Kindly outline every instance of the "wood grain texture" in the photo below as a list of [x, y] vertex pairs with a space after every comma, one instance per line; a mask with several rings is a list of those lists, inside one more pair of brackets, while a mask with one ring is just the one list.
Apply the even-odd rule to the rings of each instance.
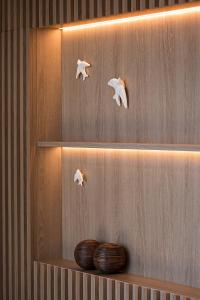
[[[123, 278], [121, 274], [115, 275], [110, 275], [104, 276], [87, 272], [80, 271], [77, 266], [73, 268], [70, 261], [69, 264], [65, 261], [61, 262], [51, 261], [47, 262], [34, 262], [34, 278], [36, 282], [39, 280], [43, 283], [46, 279], [44, 275], [50, 267], [53, 271], [53, 280], [52, 285], [56, 284], [58, 289], [61, 289], [62, 285], [60, 278], [65, 275], [66, 283], [65, 297], [61, 300], [66, 299], [101, 300], [125, 300], [129, 299], [140, 300], [166, 300], [171, 299], [190, 300], [199, 299], [200, 292], [199, 289], [195, 289], [179, 285], [158, 281], [148, 278], [144, 278], [133, 275], [127, 275], [127, 278]], [[37, 300], [37, 288], [34, 299]], [[43, 284], [40, 288], [42, 290], [45, 288]], [[44, 298], [44, 300], [49, 300], [49, 298]], [[61, 299], [60, 297], [53, 299]], [[73, 279], [73, 285], [72, 282], [72, 277]]]
[[[107, 15], [113, 15], [125, 12], [131, 12], [151, 8], [182, 4], [189, 1], [183, 0], [171, 0], [167, 1], [161, 0], [114, 0], [86, 0], [82, 1], [74, 0], [29, 0], [25, 1], [11, 0], [7, 1], [3, 0], [0, 6], [0, 31], [13, 30], [19, 28], [31, 28], [47, 26], [55, 24], [72, 22], [79, 20], [90, 19], [96, 17], [101, 17]], [[196, 0], [192, 0], [191, 2], [196, 2]]]
[[1, 285], [0, 298], [9, 300], [18, 299], [28, 299], [31, 295], [31, 290], [29, 290], [31, 277], [30, 220], [30, 205], [26, 183], [28, 174], [27, 163], [27, 142], [28, 140], [26, 123], [27, 113], [27, 87], [25, 83], [22, 79], [22, 74], [26, 74], [27, 56], [26, 46], [27, 46], [27, 33], [22, 29], [13, 31], [1, 32], [1, 48], [0, 52], [1, 68], [0, 82], [1, 88], [1, 170], [1, 241], [1, 274], [3, 274], [1, 281]]
[[[198, 144], [200, 142], [199, 117], [200, 113], [199, 102], [200, 89], [198, 85], [200, 69], [198, 55], [200, 47], [200, 12], [192, 14], [167, 17], [130, 24], [119, 25], [74, 32], [63, 32], [62, 37], [63, 118], [63, 140], [76, 142], [80, 141], [154, 143]], [[106, 85], [109, 79], [118, 76], [125, 80], [129, 99], [129, 109], [127, 110], [122, 107], [118, 107], [112, 97], [115, 91]], [[73, 75], [76, 71], [76, 62], [78, 58], [83, 59], [91, 63], [92, 67], [88, 69], [89, 77], [85, 81], [77, 80]]]
[[[29, 107], [27, 91], [28, 79], [28, 65], [27, 61], [28, 39], [27, 30], [32, 27], [47, 26], [55, 23], [69, 22], [73, 20], [73, 16], [71, 8], [71, 1], [65, 0], [44, 1], [32, 0], [23, 1], [13, 0], [2, 0], [0, 4], [0, 15], [1, 47], [0, 51], [1, 69], [0, 75], [1, 111], [1, 142], [0, 146], [1, 162], [1, 179], [0, 190], [2, 197], [2, 215], [1, 230], [2, 234], [1, 238], [2, 264], [1, 272], [3, 275], [0, 287], [0, 298], [8, 300], [12, 295], [12, 299], [31, 299], [31, 271], [32, 267], [31, 258], [31, 229], [30, 218], [31, 210], [29, 194], [30, 190], [30, 185], [27, 181], [29, 177], [29, 163], [28, 142], [27, 133], [29, 129], [27, 125], [29, 116]], [[80, 19], [86, 18], [87, 19], [94, 17], [94, 8], [96, 1], [91, 0], [87, 1], [82, 1], [82, 8], [78, 15]], [[99, 4], [100, 10], [95, 12], [99, 15], [112, 15], [114, 11], [113, 5], [113, 1], [105, 0], [102, 7]], [[132, 0], [127, 0], [128, 11], [134, 11], [140, 8], [138, 1]], [[152, 1], [151, 7], [168, 5], [171, 2], [159, 0], [161, 1]], [[122, 0], [122, 8], [125, 12], [126, 6], [126, 1]], [[180, 0], [175, 3], [185, 2], [185, 0]], [[11, 275], [11, 263], [13, 273]], [[7, 196], [9, 191], [9, 199]], [[10, 249], [14, 244], [14, 248]]]
[[[63, 234], [63, 256], [68, 259], [73, 259], [73, 252], [76, 244], [81, 240], [89, 238], [107, 242], [116, 242], [125, 246], [129, 253], [129, 271], [137, 274], [199, 287], [200, 279], [198, 270], [200, 263], [199, 242], [200, 234], [198, 226], [199, 218], [199, 204], [198, 182], [200, 168], [199, 159], [199, 153], [187, 153], [131, 151], [80, 149], [62, 149], [62, 160]], [[73, 175], [78, 167], [83, 172], [88, 180], [82, 189], [73, 183]]]
[[52, 140], [61, 138], [61, 116], [60, 77], [61, 71], [60, 56], [60, 32], [53, 30], [43, 30], [41, 31], [33, 30], [30, 36], [30, 62], [29, 60], [30, 70], [29, 74], [30, 82], [30, 132], [30, 151], [31, 155], [30, 160], [30, 174], [32, 211], [33, 219], [33, 256], [38, 259], [49, 257], [61, 257], [61, 190], [60, 186], [61, 158], [61, 150], [56, 148], [52, 151], [37, 151], [36, 142], [39, 137]]

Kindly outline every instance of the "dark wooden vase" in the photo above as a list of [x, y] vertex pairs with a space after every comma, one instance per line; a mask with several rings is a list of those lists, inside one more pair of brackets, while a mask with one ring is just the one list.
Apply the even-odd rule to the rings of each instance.
[[84, 240], [77, 245], [74, 252], [74, 256], [77, 264], [82, 268], [88, 270], [96, 269], [95, 268], [93, 258], [94, 257], [94, 253], [96, 249], [100, 244], [98, 241], [94, 240]]
[[103, 273], [108, 274], [116, 273], [120, 272], [124, 269], [126, 265], [127, 259], [126, 251], [124, 247], [120, 245], [111, 243], [104, 243], [99, 246], [96, 250], [94, 254], [94, 264], [97, 269]]

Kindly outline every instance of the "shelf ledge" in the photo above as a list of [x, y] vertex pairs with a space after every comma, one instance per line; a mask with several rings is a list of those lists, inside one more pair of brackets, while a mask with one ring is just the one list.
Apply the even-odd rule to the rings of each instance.
[[59, 142], [54, 141], [50, 142], [44, 141], [39, 141], [36, 145], [40, 148], [56, 147], [71, 148], [75, 148], [96, 149], [107, 149], [128, 150], [137, 150], [158, 151], [172, 151], [191, 152], [200, 152], [200, 144], [157, 144], [151, 143], [153, 144], [147, 143], [114, 143], [92, 142]]

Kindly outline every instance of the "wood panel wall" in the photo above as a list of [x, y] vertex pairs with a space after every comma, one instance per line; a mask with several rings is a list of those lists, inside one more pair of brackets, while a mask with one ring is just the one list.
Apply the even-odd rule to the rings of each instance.
[[[200, 27], [199, 12], [186, 15], [182, 15], [144, 21], [131, 24], [119, 25], [73, 32], [63, 32], [62, 39], [63, 117], [63, 141], [118, 142], [181, 144], [200, 144], [200, 133], [198, 127], [200, 120], [200, 111], [199, 100], [200, 90], [199, 83], [200, 65], [199, 61], [200, 37]], [[125, 82], [130, 106], [127, 110], [122, 107], [117, 106], [113, 98], [114, 90], [108, 86], [108, 81], [114, 77], [121, 77]], [[88, 61], [92, 65], [87, 70], [89, 77], [84, 81], [78, 80], [72, 75], [76, 73], [76, 63], [78, 58]]]
[[[199, 78], [200, 70], [199, 56], [200, 44], [200, 26], [199, 13], [188, 15], [172, 16], [168, 18], [155, 19], [133, 24], [127, 24], [74, 32], [62, 32], [62, 71], [63, 103], [62, 116], [64, 141], [90, 141], [191, 144], [200, 144], [200, 133]], [[194, 249], [200, 249], [200, 244], [196, 245], [200, 231], [196, 226], [200, 212], [198, 208], [198, 178], [200, 174], [199, 155], [161, 152], [154, 154], [147, 152], [88, 150], [63, 149], [62, 177], [63, 203], [63, 254], [65, 258], [72, 259], [75, 246], [80, 240], [93, 238], [108, 242], [112, 241], [124, 244], [130, 253], [129, 272], [200, 287], [200, 277], [197, 272], [200, 265], [200, 254], [198, 250], [191, 254]], [[119, 76], [125, 80], [129, 97], [129, 108], [119, 107], [112, 98], [114, 91], [107, 86], [108, 79]], [[85, 81], [78, 80], [72, 75], [76, 73], [76, 62], [78, 58], [91, 62], [91, 68], [87, 69], [89, 76]], [[77, 167], [83, 171], [88, 179], [83, 190], [76, 186], [71, 179]]]
[[29, 299], [31, 292], [30, 279], [31, 281], [31, 259], [30, 255], [31, 247], [30, 238], [31, 240], [30, 227], [30, 204], [28, 194], [28, 187], [27, 183], [28, 169], [27, 163], [28, 159], [28, 150], [26, 124], [28, 115], [27, 98], [27, 86], [24, 80], [26, 77], [26, 70], [27, 64], [26, 47], [27, 37], [25, 32], [22, 28], [21, 30], [1, 32], [0, 64], [1, 66], [0, 85], [1, 97], [1, 203], [2, 207], [1, 214], [1, 230], [2, 237], [1, 244], [1, 249], [2, 253], [1, 258], [2, 265], [1, 276], [2, 289], [0, 291], [2, 299]]
[[0, 4], [0, 30], [1, 34], [0, 41], [0, 62], [1, 70], [0, 75], [1, 109], [1, 134], [0, 132], [1, 144], [0, 150], [1, 158], [0, 162], [1, 168], [1, 181], [0, 185], [1, 191], [1, 231], [0, 235], [1, 241], [1, 268], [0, 295], [1, 299], [5, 300], [24, 299], [31, 299], [31, 268], [30, 211], [28, 175], [28, 166], [27, 119], [29, 116], [27, 112], [28, 105], [27, 88], [27, 71], [28, 67], [27, 62], [28, 37], [27, 32], [30, 27], [40, 27], [46, 25], [59, 23], [105, 15], [151, 7], [176, 4], [186, 2], [185, 0], [154, 0], [140, 1], [132, 0], [106, 1], [84, 0], [86, 1], [48, 0], [43, 1], [35, 0], [2, 0]]
[[177, 285], [168, 283], [164, 283], [161, 281], [157, 281], [150, 279], [145, 279], [141, 277], [132, 275], [133, 276], [125, 276], [122, 280], [123, 275], [101, 276], [85, 272], [76, 267], [65, 265], [67, 266], [61, 266], [56, 261], [44, 263], [42, 262], [34, 262], [34, 300], [52, 300], [50, 299], [59, 300], [65, 300], [69, 299], [78, 300], [152, 300], [195, 300], [199, 299], [199, 291], [194, 289], [192, 290], [187, 287]]
[[31, 185], [30, 189], [32, 208], [32, 222], [34, 225], [32, 229], [33, 252], [32, 255], [35, 259], [40, 260], [46, 258], [62, 256], [61, 217], [62, 214], [61, 209], [61, 148], [46, 149], [41, 151], [37, 147], [37, 140], [61, 140], [61, 34], [59, 30], [40, 30], [34, 29], [30, 34], [30, 40], [29, 44], [30, 48], [29, 72], [30, 92], [30, 110], [31, 114], [29, 119], [30, 135], [30, 179]]
[[0, 31], [6, 31], [12, 29], [20, 28], [48, 26], [54, 24], [65, 23], [80, 20], [88, 19], [116, 14], [157, 7], [169, 6], [188, 2], [192, 2], [196, 0], [97, 0], [42, 0], [2, 0], [0, 6]]

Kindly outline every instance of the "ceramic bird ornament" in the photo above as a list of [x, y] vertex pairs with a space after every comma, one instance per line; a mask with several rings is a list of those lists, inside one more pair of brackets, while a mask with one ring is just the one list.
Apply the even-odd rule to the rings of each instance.
[[85, 80], [85, 78], [89, 77], [88, 76], [88, 74], [86, 72], [86, 68], [91, 66], [90, 64], [85, 61], [83, 61], [79, 59], [78, 58], [77, 65], [77, 69], [76, 78], [77, 80], [80, 76], [81, 75], [82, 75], [82, 79]]
[[74, 175], [74, 182], [81, 186], [83, 186], [84, 180], [84, 176], [80, 170], [78, 168], [76, 172]]
[[123, 80], [120, 78], [114, 78], [110, 80], [109, 79], [108, 86], [111, 86], [115, 91], [115, 95], [114, 93], [113, 99], [116, 100], [118, 106], [121, 106], [121, 102], [127, 110], [128, 106], [128, 102], [125, 88], [125, 84]]

